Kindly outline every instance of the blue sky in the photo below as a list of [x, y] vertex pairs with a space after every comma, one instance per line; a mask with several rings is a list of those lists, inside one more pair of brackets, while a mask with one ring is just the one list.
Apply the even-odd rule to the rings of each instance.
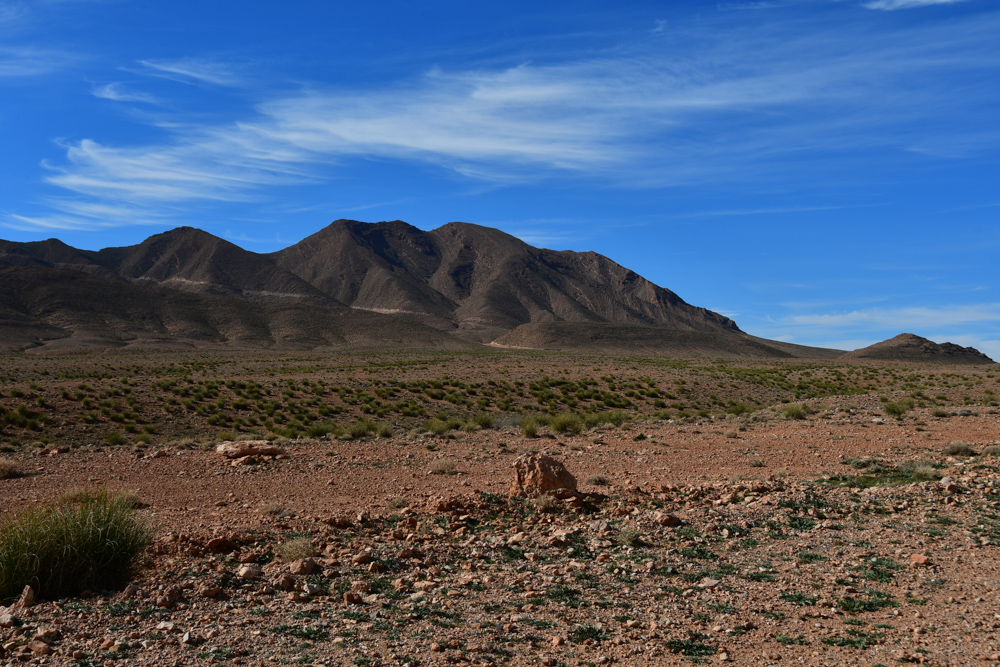
[[853, 349], [905, 331], [973, 346], [1000, 360], [1000, 230], [1000, 7], [992, 0], [820, 0], [629, 2], [217, 2], [101, 0], [0, 1], [0, 237], [15, 240], [59, 239], [84, 249], [131, 244], [171, 227], [194, 225], [258, 252], [279, 250], [341, 217], [370, 221], [401, 219], [428, 230], [455, 219], [500, 228], [537, 246], [601, 252], [699, 305], [730, 315], [749, 333], [801, 343]]

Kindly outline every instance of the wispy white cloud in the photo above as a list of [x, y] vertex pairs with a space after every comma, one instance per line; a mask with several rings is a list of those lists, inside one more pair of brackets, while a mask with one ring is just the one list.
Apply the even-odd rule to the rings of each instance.
[[0, 78], [31, 77], [47, 74], [65, 67], [74, 60], [70, 55], [63, 52], [35, 47], [21, 46], [0, 46]]
[[861, 327], [938, 329], [957, 326], [995, 322], [1000, 323], [1000, 304], [967, 305], [948, 307], [914, 307], [890, 309], [871, 309], [829, 314], [814, 314], [792, 315], [783, 320], [788, 323], [798, 325], [817, 326], [829, 330], [836, 328], [856, 328]]
[[109, 100], [123, 102], [138, 102], [152, 104], [157, 104], [158, 100], [154, 97], [146, 93], [128, 90], [121, 82], [114, 82], [102, 86], [98, 86], [92, 89], [92, 94], [96, 97]]
[[204, 58], [183, 58], [174, 60], [140, 60], [139, 64], [143, 66], [147, 73], [160, 77], [187, 83], [202, 82], [225, 87], [237, 86], [243, 84], [243, 78], [235, 73], [230, 63]]
[[[422, 76], [373, 89], [312, 89], [270, 97], [233, 122], [211, 125], [159, 116], [158, 124], [172, 138], [153, 145], [112, 146], [95, 139], [67, 145], [67, 160], [50, 165], [49, 183], [93, 200], [153, 207], [209, 201], [243, 201], [264, 197], [271, 187], [329, 179], [332, 169], [355, 159], [375, 159], [431, 165], [489, 184], [532, 182], [545, 178], [581, 177], [632, 188], [727, 182], [767, 177], [778, 171], [794, 177], [800, 156], [842, 158], [846, 151], [882, 149], [894, 155], [931, 138], [942, 143], [964, 123], [966, 138], [982, 131], [981, 153], [1000, 144], [992, 118], [971, 118], [967, 101], [950, 103], [947, 72], [976, 71], [983, 85], [964, 84], [960, 95], [977, 98], [984, 110], [1000, 102], [1000, 93], [984, 73], [1000, 70], [1000, 60], [982, 58], [1000, 28], [1000, 14], [986, 14], [972, 20], [919, 28], [869, 39], [866, 35], [814, 25], [729, 24], [722, 30], [666, 27], [649, 42], [600, 57], [554, 64], [527, 64], [501, 70], [428, 71]], [[230, 86], [242, 83], [233, 66], [213, 59], [141, 60], [145, 72], [183, 81]], [[113, 83], [94, 92], [109, 99], [149, 101]], [[720, 210], [704, 215], [751, 215], [793, 211], [789, 209]]]
[[953, 4], [967, 0], [873, 0], [863, 4], [865, 8], [889, 11], [935, 5]]

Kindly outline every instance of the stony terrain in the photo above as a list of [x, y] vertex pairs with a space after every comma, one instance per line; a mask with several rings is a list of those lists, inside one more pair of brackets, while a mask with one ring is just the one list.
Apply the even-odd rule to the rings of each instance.
[[[99, 484], [133, 493], [158, 531], [134, 586], [0, 612], [0, 664], [448, 664], [635, 665], [704, 662], [752, 665], [809, 664], [994, 664], [999, 662], [1000, 412], [996, 404], [997, 372], [984, 368], [845, 363], [748, 365], [501, 352], [472, 354], [358, 356], [351, 358], [142, 355], [112, 363], [98, 358], [4, 360], [5, 457], [17, 474], [0, 481], [4, 514]], [[578, 493], [538, 498], [509, 496], [515, 460], [534, 451], [563, 463], [578, 482]], [[250, 439], [271, 450], [229, 459], [217, 447]]]

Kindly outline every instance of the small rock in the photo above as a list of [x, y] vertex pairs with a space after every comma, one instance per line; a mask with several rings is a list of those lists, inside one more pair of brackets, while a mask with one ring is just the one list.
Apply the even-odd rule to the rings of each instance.
[[50, 655], [54, 650], [46, 643], [37, 639], [35, 639], [28, 643], [28, 648], [34, 653], [40, 655]]
[[16, 602], [8, 608], [11, 610], [26, 610], [34, 604], [35, 594], [33, 589], [29, 584], [23, 590], [21, 595], [17, 602]]
[[188, 631], [183, 634], [180, 641], [181, 645], [195, 645], [199, 643], [199, 638], [194, 632]]
[[360, 604], [363, 600], [362, 596], [358, 593], [353, 591], [348, 591], [344, 593], [344, 600], [346, 604]]
[[318, 563], [311, 558], [304, 558], [306, 559], [296, 560], [289, 564], [289, 571], [294, 575], [310, 575], [318, 572], [322, 569]]
[[252, 563], [241, 566], [237, 572], [237, 574], [241, 579], [248, 580], [255, 579], [261, 576], [263, 571], [259, 565], [253, 564]]
[[910, 559], [911, 565], [920, 566], [928, 565], [930, 561], [929, 557], [925, 555], [921, 554], [911, 554]]

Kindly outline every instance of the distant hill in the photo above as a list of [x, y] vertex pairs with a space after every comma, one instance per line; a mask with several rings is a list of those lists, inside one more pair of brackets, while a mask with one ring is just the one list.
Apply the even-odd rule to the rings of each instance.
[[890, 361], [935, 362], [954, 364], [988, 364], [995, 363], [989, 357], [972, 347], [963, 347], [950, 343], [939, 344], [922, 337], [907, 332], [895, 337], [843, 355], [843, 359], [864, 359]]

